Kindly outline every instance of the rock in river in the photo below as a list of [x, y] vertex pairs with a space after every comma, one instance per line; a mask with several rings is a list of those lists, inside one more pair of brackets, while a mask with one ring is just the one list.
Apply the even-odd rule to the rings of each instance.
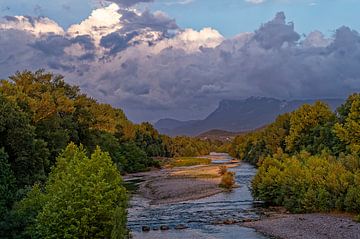
[[175, 228], [176, 230], [180, 230], [188, 228], [187, 227], [187, 226], [183, 224], [178, 224], [180, 225], [176, 225]]
[[142, 226], [142, 231], [146, 232], [150, 231], [150, 227], [148, 226]]
[[160, 228], [160, 230], [169, 230], [169, 226], [165, 225], [161, 225]]

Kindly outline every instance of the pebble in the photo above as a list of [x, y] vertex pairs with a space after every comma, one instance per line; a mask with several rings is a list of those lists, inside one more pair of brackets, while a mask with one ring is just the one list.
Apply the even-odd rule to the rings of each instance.
[[150, 227], [148, 226], [142, 226], [142, 231], [144, 232], [146, 232], [150, 231]]
[[161, 225], [160, 228], [160, 230], [169, 230], [169, 226], [165, 225]]

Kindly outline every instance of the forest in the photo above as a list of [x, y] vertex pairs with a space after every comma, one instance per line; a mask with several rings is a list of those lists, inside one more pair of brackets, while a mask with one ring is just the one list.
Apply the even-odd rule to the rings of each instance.
[[123, 111], [106, 104], [102, 104], [80, 91], [79, 87], [67, 84], [62, 76], [40, 70], [35, 72], [27, 71], [19, 72], [0, 83], [0, 224], [1, 238], [126, 238], [126, 219], [127, 193], [122, 183], [121, 174], [144, 171], [160, 166], [157, 158], [165, 157], [195, 156], [207, 154], [212, 150], [213, 144], [209, 141], [186, 137], [171, 138], [158, 133], [150, 123], [135, 124], [128, 120]]
[[230, 145], [229, 150], [232, 156], [255, 164], [260, 168], [252, 183], [254, 197], [265, 201], [271, 205], [285, 206], [290, 212], [315, 212], [346, 211], [352, 213], [360, 213], [360, 94], [356, 93], [349, 96], [345, 103], [334, 112], [324, 103], [318, 102], [312, 105], [304, 105], [293, 112], [281, 115], [271, 124], [257, 131], [236, 137]]

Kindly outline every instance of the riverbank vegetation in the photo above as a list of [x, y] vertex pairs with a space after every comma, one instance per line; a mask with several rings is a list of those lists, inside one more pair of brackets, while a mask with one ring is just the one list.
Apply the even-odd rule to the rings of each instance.
[[[36, 72], [25, 71], [17, 73], [5, 80], [0, 81], [0, 224], [1, 238], [46, 238], [50, 230], [59, 237], [84, 238], [120, 238], [124, 236], [126, 216], [124, 212], [126, 200], [120, 174], [144, 171], [160, 166], [157, 157], [191, 157], [209, 153], [212, 146], [210, 141], [180, 137], [175, 139], [162, 135], [149, 123], [135, 124], [129, 121], [122, 110], [99, 102], [81, 92], [78, 87], [67, 84], [61, 76], [40, 70]], [[104, 185], [110, 190], [104, 194], [109, 196], [108, 200], [102, 201], [90, 190], [99, 190]], [[99, 208], [88, 208], [86, 204], [98, 200]], [[64, 186], [64, 191], [55, 192], [60, 186]], [[63, 208], [66, 201], [72, 208]], [[77, 190], [82, 190], [81, 195], [77, 195]], [[76, 196], [73, 202], [69, 195]], [[111, 170], [111, 177], [107, 174], [107, 170]], [[59, 198], [63, 198], [63, 202], [56, 202]], [[61, 232], [54, 230], [53, 226], [58, 228]], [[106, 225], [99, 224], [103, 219]], [[110, 228], [117, 228], [114, 233]], [[36, 236], [34, 230], [41, 234]], [[80, 225], [87, 228], [76, 228]], [[90, 174], [82, 169], [88, 169]], [[115, 174], [113, 167], [118, 170]], [[97, 221], [98, 215], [102, 219]], [[53, 217], [63, 221], [56, 221]], [[86, 183], [92, 182], [91, 186]], [[81, 210], [80, 205], [84, 206]]]
[[181, 167], [190, 166], [203, 165], [207, 165], [211, 163], [211, 159], [207, 158], [193, 157], [177, 157], [171, 159], [169, 164], [167, 165], [170, 167]]
[[220, 187], [222, 187], [228, 190], [230, 190], [234, 187], [235, 183], [235, 173], [233, 172], [225, 172], [221, 177]]
[[253, 192], [255, 197], [275, 205], [281, 205], [293, 212], [310, 212], [340, 210], [356, 213], [360, 213], [360, 102], [360, 94], [352, 94], [346, 101], [335, 113], [324, 103], [318, 102], [313, 105], [304, 105], [294, 112], [279, 116], [274, 123], [259, 131], [236, 137], [232, 143], [230, 153], [237, 158], [258, 164], [259, 170], [253, 182]]

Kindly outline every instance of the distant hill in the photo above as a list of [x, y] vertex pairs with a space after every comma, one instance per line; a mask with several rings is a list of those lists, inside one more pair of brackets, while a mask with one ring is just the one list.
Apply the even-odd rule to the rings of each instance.
[[161, 119], [154, 124], [156, 125], [154, 125], [157, 130], [161, 132], [168, 132], [177, 128], [184, 127], [184, 126], [186, 127], [187, 125], [196, 123], [200, 121], [201, 120], [178, 121], [180, 120], [170, 119]]
[[[311, 104], [318, 100], [296, 100], [288, 101], [264, 97], [251, 97], [244, 100], [222, 100], [219, 104], [218, 108], [203, 120], [180, 121], [172, 119], [162, 119], [155, 123], [155, 127], [162, 133], [172, 136], [182, 135], [195, 136], [213, 129], [231, 132], [239, 132], [250, 131], [261, 127], [274, 121], [278, 115], [293, 111], [304, 104]], [[321, 101], [325, 102], [334, 110], [345, 101], [342, 99], [321, 99]]]

